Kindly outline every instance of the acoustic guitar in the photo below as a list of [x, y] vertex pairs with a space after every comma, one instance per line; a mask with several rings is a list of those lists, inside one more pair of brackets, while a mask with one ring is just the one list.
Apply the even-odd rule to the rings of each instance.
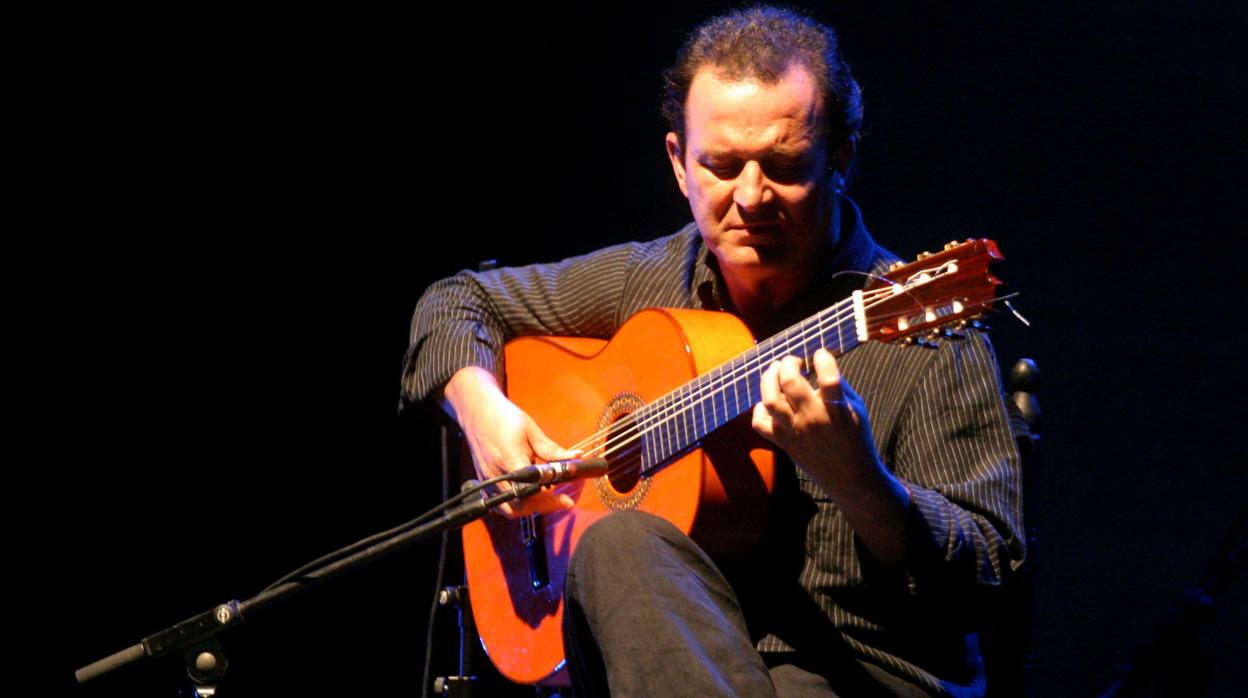
[[925, 343], [968, 327], [994, 305], [999, 284], [989, 266], [1003, 257], [992, 240], [980, 239], [948, 244], [941, 253], [925, 253], [911, 264], [898, 264], [843, 301], [758, 343], [737, 317], [719, 312], [672, 309], [647, 309], [630, 318], [610, 340], [561, 337], [525, 337], [509, 342], [505, 349], [506, 392], [554, 441], [608, 460], [608, 474], [593, 480], [578, 480], [554, 486], [576, 502], [572, 510], [510, 519], [492, 515], [463, 528], [463, 546], [472, 608], [484, 648], [501, 674], [518, 683], [566, 683], [562, 638], [563, 586], [567, 566], [585, 528], [616, 510], [635, 509], [662, 516], [713, 554], [751, 545], [761, 528], [775, 477], [770, 445], [751, 430], [748, 415], [759, 398], [759, 377], [772, 361], [791, 354], [809, 359], [820, 346], [839, 356], [868, 341]]

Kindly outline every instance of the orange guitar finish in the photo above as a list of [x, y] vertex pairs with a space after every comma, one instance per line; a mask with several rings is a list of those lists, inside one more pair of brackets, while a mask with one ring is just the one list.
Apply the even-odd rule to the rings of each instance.
[[[586, 528], [615, 508], [634, 508], [658, 515], [690, 535], [711, 553], [742, 549], [757, 541], [774, 481], [773, 452], [751, 429], [747, 413], [653, 475], [621, 492], [609, 479], [573, 481], [556, 487], [576, 500], [575, 509], [540, 516], [548, 585], [535, 590], [521, 522], [492, 514], [463, 529], [463, 545], [472, 607], [484, 647], [500, 673], [519, 683], [563, 683], [564, 648], [562, 643], [563, 583], [570, 557]], [[548, 436], [567, 448], [598, 432], [621, 406], [654, 400], [749, 348], [755, 340], [739, 319], [726, 313], [668, 309], [643, 311], [629, 320], [611, 340], [535, 337], [517, 339], [506, 346], [506, 390], [510, 399], [531, 415]]]

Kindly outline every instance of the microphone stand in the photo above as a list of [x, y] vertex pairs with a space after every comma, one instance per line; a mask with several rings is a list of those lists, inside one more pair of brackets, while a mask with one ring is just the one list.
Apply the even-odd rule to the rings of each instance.
[[448, 510], [429, 522], [376, 543], [350, 555], [270, 588], [244, 601], [231, 600], [147, 637], [138, 643], [79, 669], [75, 673], [76, 680], [81, 684], [145, 658], [156, 659], [177, 652], [182, 653], [196, 698], [212, 698], [228, 666], [217, 636], [266, 608], [295, 594], [345, 574], [398, 551], [436, 533], [460, 528], [502, 504], [531, 496], [542, 488], [538, 483], [519, 484], [492, 496], [473, 499]]

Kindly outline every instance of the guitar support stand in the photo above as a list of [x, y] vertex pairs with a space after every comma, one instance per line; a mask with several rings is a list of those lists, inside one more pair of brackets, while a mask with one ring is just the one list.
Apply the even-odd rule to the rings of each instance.
[[479, 642], [470, 604], [466, 585], [444, 587], [438, 594], [438, 603], [441, 607], [455, 609], [458, 617], [459, 637], [459, 676], [436, 677], [433, 688], [435, 695], [447, 698], [472, 698], [478, 681], [476, 676], [471, 675], [474, 646]]

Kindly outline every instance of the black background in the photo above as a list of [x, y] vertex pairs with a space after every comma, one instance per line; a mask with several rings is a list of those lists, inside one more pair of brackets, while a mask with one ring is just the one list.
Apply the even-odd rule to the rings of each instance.
[[[72, 670], [228, 598], [244, 598], [308, 559], [422, 512], [438, 500], [438, 455], [433, 424], [396, 417], [399, 367], [411, 308], [428, 282], [493, 256], [508, 264], [550, 260], [617, 242], [666, 235], [689, 219], [661, 148], [658, 75], [690, 26], [723, 5], [699, 2], [674, 8], [353, 10], [256, 12], [221, 9], [43, 14], [19, 25], [31, 41], [18, 62], [15, 145], [23, 151], [17, 204], [28, 212], [11, 263], [23, 346], [34, 353], [15, 373], [33, 383], [13, 428], [36, 446], [14, 450], [13, 536], [22, 565], [14, 601], [37, 624], [21, 630], [22, 668], [50, 692], [85, 696], [173, 694], [177, 668], [134, 670], [76, 690]], [[867, 129], [852, 190], [875, 236], [904, 257], [968, 235], [996, 238], [1032, 329], [1001, 316], [994, 337], [1003, 362], [1026, 355], [1040, 362], [1046, 422], [1036, 489], [1042, 540], [1037, 556], [1034, 695], [1094, 695], [1110, 683], [1114, 665], [1151, 632], [1204, 572], [1248, 489], [1242, 461], [1244, 196], [1245, 12], [1238, 3], [1061, 3], [1040, 8], [979, 2], [847, 4], [814, 9], [841, 32], [843, 49], [864, 89]], [[268, 614], [227, 638], [232, 695], [417, 695], [435, 547], [430, 543]], [[1189, 695], [1234, 695], [1245, 646], [1245, 585], [1240, 579], [1221, 600], [1219, 616], [1198, 634]]]

